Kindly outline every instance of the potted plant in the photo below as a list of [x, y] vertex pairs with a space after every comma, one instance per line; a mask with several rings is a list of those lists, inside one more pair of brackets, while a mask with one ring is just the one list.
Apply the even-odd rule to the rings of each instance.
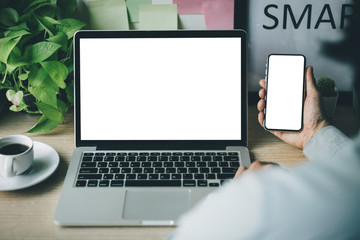
[[317, 86], [319, 91], [321, 95], [321, 99], [325, 115], [329, 118], [333, 118], [335, 115], [336, 106], [338, 98], [338, 93], [334, 80], [328, 77], [321, 77], [317, 82]]
[[5, 1], [6, 7], [3, 1], [0, 5], [0, 90], [6, 91], [6, 98], [11, 103], [10, 110], [16, 112], [22, 111], [32, 114], [41, 114], [39, 121], [27, 132], [44, 132], [52, 129], [64, 121], [64, 115], [73, 104], [73, 61], [72, 57], [73, 45], [72, 40], [74, 33], [84, 27], [85, 23], [70, 17], [76, 9], [76, 0], [60, 0], [56, 1], [50, 0], [24, 0], [20, 1]]

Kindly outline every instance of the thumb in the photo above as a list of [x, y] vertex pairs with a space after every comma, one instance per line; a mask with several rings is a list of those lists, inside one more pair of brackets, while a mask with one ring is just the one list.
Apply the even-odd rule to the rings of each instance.
[[318, 95], [318, 91], [316, 85], [315, 78], [313, 72], [313, 68], [312, 66], [308, 66], [306, 70], [306, 87], [307, 95], [311, 95], [314, 96]]

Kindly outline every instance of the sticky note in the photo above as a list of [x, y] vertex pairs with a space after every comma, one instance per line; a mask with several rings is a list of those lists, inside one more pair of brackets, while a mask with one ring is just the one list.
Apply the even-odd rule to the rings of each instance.
[[139, 5], [139, 28], [143, 30], [177, 30], [178, 28], [177, 5], [173, 4], [160, 4], [156, 5]]
[[139, 22], [139, 5], [142, 4], [152, 4], [152, 1], [150, 0], [126, 0], [127, 9], [128, 9], [129, 18], [130, 22]]
[[205, 17], [205, 21], [207, 29], [233, 29], [234, 27], [234, 0], [203, 0], [203, 8]]
[[173, 0], [173, 3], [178, 5], [178, 14], [192, 14], [203, 13], [203, 0]]
[[95, 1], [88, 1], [88, 5], [91, 29], [102, 30], [129, 30], [129, 27], [127, 11], [125, 0], [99, 0]]

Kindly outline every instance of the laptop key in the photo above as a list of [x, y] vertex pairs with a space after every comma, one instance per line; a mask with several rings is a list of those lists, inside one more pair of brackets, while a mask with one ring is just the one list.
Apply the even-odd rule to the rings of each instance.
[[225, 152], [217, 152], [217, 155], [220, 156], [226, 156], [228, 154]]
[[194, 174], [194, 178], [197, 179], [204, 179], [204, 174]]
[[132, 173], [142, 173], [142, 168], [133, 168]]
[[117, 162], [110, 162], [108, 165], [108, 167], [115, 167], [115, 168], [119, 166], [119, 163]]
[[209, 173], [210, 171], [210, 169], [208, 168], [200, 168], [200, 173]]
[[177, 179], [181, 179], [181, 174], [171, 174], [171, 179], [176, 180]]
[[238, 162], [230, 162], [230, 167], [238, 167], [236, 168], [240, 167], [240, 163]]
[[200, 161], [201, 159], [201, 157], [199, 156], [194, 156], [193, 158], [192, 156], [192, 161]]
[[147, 152], [140, 152], [139, 155], [142, 156], [149, 156], [149, 153]]
[[131, 152], [127, 154], [130, 156], [136, 156], [140, 155], [136, 152]]
[[228, 165], [229, 167], [228, 162], [220, 162], [219, 165], [219, 167], [228, 167]]
[[104, 153], [99, 152], [95, 153], [95, 156], [104, 156], [106, 154]]
[[131, 168], [122, 168], [121, 171], [121, 173], [131, 173]]
[[218, 162], [219, 161], [223, 161], [223, 157], [221, 156], [215, 156], [214, 159], [214, 161]]
[[129, 156], [126, 158], [126, 162], [127, 161], [131, 162], [136, 160], [136, 157], [134, 156]]
[[160, 179], [170, 179], [170, 174], [160, 174]]
[[109, 180], [101, 180], [99, 183], [99, 187], [108, 187], [109, 185]]
[[83, 173], [97, 173], [98, 169], [96, 168], [80, 168], [80, 171], [78, 172]]
[[206, 154], [203, 152], [195, 152], [195, 156], [202, 156]]
[[143, 172], [146, 173], [153, 173], [154, 169], [152, 168], [144, 168]]
[[149, 174], [149, 179], [150, 179], [154, 180], [159, 178], [159, 174]]
[[112, 174], [104, 174], [103, 177], [103, 179], [109, 179], [109, 180], [113, 179], [114, 175]]
[[202, 161], [206, 161], [207, 162], [212, 161], [212, 156], [204, 156], [202, 159]]
[[238, 152], [229, 152], [228, 155], [231, 156], [238, 156], [239, 155]]
[[137, 179], [142, 179], [143, 180], [148, 178], [148, 174], [138, 174], [137, 177]]
[[219, 168], [211, 168], [211, 173], [220, 173], [221, 171], [221, 169]]
[[104, 159], [104, 161], [110, 162], [114, 161], [115, 158], [112, 156], [106, 156]]
[[117, 154], [114, 152], [110, 152], [106, 153], [106, 156], [115, 156]]
[[155, 168], [155, 173], [165, 173], [165, 168]]
[[[162, 162], [153, 162], [152, 166], [155, 167], [162, 167], [163, 166]], [[147, 166], [150, 167], [150, 166], [151, 165]], [[150, 163], [149, 162], [149, 164], [150, 164]]]
[[183, 186], [186, 187], [195, 187], [196, 185], [196, 184], [195, 180], [183, 180]]
[[165, 162], [169, 160], [169, 157], [167, 156], [161, 156], [159, 159], [159, 161]]
[[79, 174], [78, 177], [78, 179], [100, 179], [102, 178], [102, 174]]
[[106, 162], [98, 162], [97, 165], [97, 167], [107, 167], [108, 163]]
[[109, 172], [109, 168], [100, 168], [99, 171], [99, 173], [108, 173]]
[[93, 161], [98, 162], [99, 162], [103, 161], [104, 157], [100, 156], [95, 156], [93, 160]]
[[214, 152], [207, 152], [206, 155], [209, 156], [215, 156], [217, 154]]
[[120, 168], [111, 168], [110, 171], [110, 173], [120, 173]]
[[173, 165], [174, 167], [173, 162], [164, 162], [164, 167], [169, 168], [169, 167], [173, 167]]
[[150, 156], [148, 159], [149, 161], [154, 162], [158, 161], [158, 157], [156, 156]]
[[124, 179], [125, 178], [125, 174], [115, 174], [115, 179]]
[[197, 180], [197, 185], [200, 187], [207, 187], [207, 180]]
[[124, 181], [122, 180], [114, 180], [112, 181], [111, 182], [111, 187], [123, 187], [124, 185]]
[[193, 174], [184, 174], [182, 175], [183, 179], [193, 179]]
[[87, 162], [92, 161], [92, 157], [88, 157], [90, 156], [87, 157], [83, 157], [82, 160], [83, 162]]
[[137, 159], [139, 162], [143, 162], [147, 161], [147, 157], [143, 156], [139, 156], [141, 157], [137, 157], [139, 158]]
[[192, 152], [185, 152], [184, 155], [187, 156], [191, 156], [195, 154]]
[[239, 157], [237, 156], [224, 156], [224, 161], [235, 161], [239, 162]]
[[140, 167], [140, 162], [131, 162], [130, 167], [135, 167], [136, 168]]
[[187, 173], [187, 168], [177, 168], [177, 173]]
[[198, 168], [188, 168], [188, 172], [191, 173], [198, 173]]
[[222, 172], [225, 173], [234, 173], [235, 174], [236, 173], [238, 169], [236, 168], [222, 168]]
[[82, 155], [87, 156], [93, 156], [94, 154], [95, 153], [87, 152]]
[[186, 167], [195, 167], [195, 162], [186, 162]]
[[166, 173], [176, 173], [176, 168], [166, 168]]
[[136, 174], [126, 174], [126, 179], [136, 179]]
[[208, 167], [218, 167], [218, 163], [216, 162], [208, 162]]
[[87, 184], [87, 187], [97, 187], [98, 185], [98, 180], [89, 180]]
[[186, 162], [190, 161], [191, 157], [189, 156], [183, 156], [181, 159], [181, 160]]
[[129, 162], [122, 162], [118, 165], [121, 167], [125, 167], [128, 168], [130, 166]]
[[206, 174], [206, 179], [216, 179], [216, 175], [211, 173], [207, 173], [209, 174]]
[[181, 180], [128, 180], [125, 182], [125, 186], [128, 187], [176, 187], [181, 186]]
[[206, 167], [206, 162], [197, 162], [196, 166], [197, 164], [197, 167]]
[[96, 167], [96, 163], [92, 162], [82, 162], [81, 165], [81, 167]]
[[151, 167], [151, 163], [149, 162], [142, 162], [141, 166], [144, 167]]
[[117, 156], [115, 159], [115, 161], [120, 161], [121, 162], [125, 161], [125, 156]]
[[171, 161], [174, 161], [172, 162], [176, 161], [180, 161], [180, 157], [178, 156], [173, 156], [171, 157]]
[[175, 162], [175, 167], [184, 167], [185, 165], [185, 163], [183, 162]]
[[217, 179], [222, 179], [220, 180], [225, 179], [232, 179], [233, 178], [235, 174], [224, 174], [226, 173], [222, 174], [218, 173], [217, 175]]
[[85, 187], [86, 185], [86, 181], [82, 180], [78, 180], [76, 183], [76, 187]]
[[160, 156], [160, 153], [158, 152], [151, 152], [150, 155], [153, 156]]

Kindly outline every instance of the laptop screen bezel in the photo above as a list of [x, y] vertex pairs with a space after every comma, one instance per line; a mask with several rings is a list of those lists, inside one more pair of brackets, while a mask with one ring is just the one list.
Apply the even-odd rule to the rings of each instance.
[[[224, 149], [230, 146], [247, 146], [247, 114], [247, 42], [246, 33], [242, 30], [179, 30], [177, 31], [78, 31], [74, 37], [74, 71], [75, 117], [75, 135], [76, 147], [97, 147], [97, 149], [128, 150], [191, 150]], [[80, 91], [80, 39], [87, 38], [195, 38], [217, 38], [230, 37], [241, 38], [241, 140], [81, 140]]]

